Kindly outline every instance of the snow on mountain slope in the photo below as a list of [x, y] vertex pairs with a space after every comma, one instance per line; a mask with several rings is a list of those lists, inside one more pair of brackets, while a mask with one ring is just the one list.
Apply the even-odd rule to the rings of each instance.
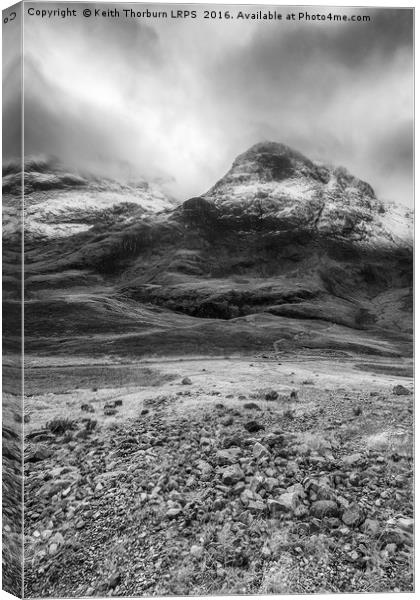
[[384, 203], [378, 199], [370, 185], [354, 176], [345, 169], [324, 166], [311, 161], [286, 145], [272, 142], [263, 142], [255, 145], [235, 159], [229, 172], [202, 197], [214, 204], [226, 220], [230, 216], [245, 223], [250, 218], [271, 229], [313, 232], [332, 238], [370, 245], [390, 245], [411, 244], [413, 232], [412, 214], [406, 208]]
[[[174, 208], [176, 202], [167, 196], [156, 183], [143, 180], [125, 184], [109, 179], [70, 173], [57, 163], [43, 159], [27, 159], [23, 178], [25, 187], [24, 208], [25, 238], [29, 239], [36, 238], [54, 238], [67, 237], [87, 231], [100, 222], [127, 221]], [[3, 230], [6, 235], [14, 229], [15, 221], [11, 221], [16, 214], [16, 201], [21, 181], [21, 174], [17, 165], [5, 165], [3, 181], [3, 193], [6, 199], [4, 217]]]

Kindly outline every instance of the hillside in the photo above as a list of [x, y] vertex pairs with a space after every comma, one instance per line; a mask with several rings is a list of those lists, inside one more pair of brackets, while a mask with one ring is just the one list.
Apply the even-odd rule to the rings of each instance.
[[[272, 351], [282, 346], [329, 348], [393, 354], [408, 351], [411, 332], [412, 216], [406, 209], [380, 201], [370, 186], [342, 169], [320, 165], [282, 144], [268, 142], [253, 146], [235, 160], [230, 171], [205, 194], [176, 205], [173, 199], [167, 197], [157, 183], [124, 184], [66, 170], [58, 164], [42, 160], [28, 160], [25, 166], [25, 227], [26, 339], [28, 350], [103, 353], [103, 340], [107, 338], [107, 352], [121, 354]], [[13, 224], [20, 174], [8, 166], [3, 179], [6, 211], [10, 214], [4, 225], [6, 256], [17, 242]], [[7, 327], [11, 334], [15, 325], [9, 320]]]

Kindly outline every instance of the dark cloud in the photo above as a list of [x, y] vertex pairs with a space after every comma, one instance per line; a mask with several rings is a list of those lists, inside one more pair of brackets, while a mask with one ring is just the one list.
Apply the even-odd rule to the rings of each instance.
[[[115, 175], [122, 170], [149, 176], [167, 174], [177, 179], [173, 191], [181, 197], [202, 193], [227, 170], [236, 155], [258, 141], [269, 139], [287, 143], [314, 159], [342, 164], [369, 181], [380, 195], [409, 204], [412, 200], [412, 143], [413, 101], [412, 10], [323, 8], [315, 12], [356, 12], [371, 15], [371, 23], [211, 21], [200, 19], [193, 22], [132, 19], [81, 19], [70, 21], [26, 20], [25, 37], [26, 92], [25, 101], [27, 152], [57, 154], [69, 163], [90, 166]], [[261, 6], [246, 6], [243, 11], [261, 10]], [[307, 7], [299, 10], [316, 11]]]

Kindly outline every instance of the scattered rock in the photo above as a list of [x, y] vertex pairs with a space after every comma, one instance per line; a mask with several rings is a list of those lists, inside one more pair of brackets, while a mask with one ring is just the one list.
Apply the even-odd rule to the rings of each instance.
[[220, 450], [216, 452], [216, 463], [220, 466], [231, 465], [237, 462], [239, 456], [242, 452], [240, 448], [236, 447], [230, 447], [232, 448]]
[[197, 464], [197, 468], [201, 473], [201, 479], [204, 481], [208, 481], [211, 477], [213, 471], [213, 467], [207, 462], [203, 460], [199, 460]]
[[356, 527], [360, 525], [364, 520], [364, 514], [362, 508], [355, 501], [343, 512], [342, 519], [343, 523], [349, 527]]
[[25, 462], [36, 462], [44, 460], [48, 458], [52, 455], [52, 450], [46, 446], [40, 445], [34, 448], [30, 448], [25, 457]]
[[359, 453], [355, 453], [355, 454], [343, 456], [341, 460], [342, 460], [343, 465], [347, 466], [347, 467], [356, 465], [356, 464], [360, 462], [363, 456]]
[[257, 460], [261, 459], [261, 458], [270, 456], [270, 452], [269, 451], [265, 446], [258, 442], [256, 442], [253, 447], [253, 455]]
[[410, 390], [402, 385], [400, 384], [396, 386], [394, 386], [393, 390], [393, 394], [396, 395], [400, 396], [405, 395], [403, 396], [408, 395], [410, 394]]
[[280, 495], [277, 499], [278, 504], [282, 507], [283, 512], [294, 511], [301, 503], [300, 497], [298, 493], [294, 492], [287, 492]]
[[255, 500], [257, 501], [251, 500], [248, 504], [248, 508], [251, 512], [255, 514], [260, 515], [264, 514], [267, 509], [267, 507], [263, 501]]
[[232, 486], [238, 483], [239, 481], [244, 480], [245, 476], [241, 468], [237, 465], [231, 465], [223, 469], [222, 474], [222, 482], [226, 485]]
[[374, 537], [379, 533], [380, 529], [380, 525], [378, 520], [369, 518], [364, 521], [364, 522], [362, 526], [362, 531], [369, 535], [373, 536]]
[[315, 517], [321, 519], [325, 517], [338, 517], [340, 513], [337, 503], [331, 500], [318, 500], [313, 503], [310, 508], [310, 514]]
[[277, 400], [279, 396], [278, 392], [274, 390], [271, 390], [265, 393], [265, 400], [269, 401], [273, 401]]
[[121, 573], [117, 571], [113, 573], [112, 573], [108, 579], [107, 584], [110, 589], [112, 589], [119, 585], [121, 581]]
[[399, 517], [397, 520], [397, 524], [400, 529], [406, 532], [408, 532], [412, 533], [414, 529], [414, 519], [409, 517]]
[[252, 434], [261, 430], [265, 430], [265, 428], [262, 424], [257, 422], [258, 421], [249, 421], [244, 424], [245, 429]]
[[188, 377], [184, 377], [182, 380], [182, 385], [192, 385], [192, 382], [190, 378]]
[[166, 515], [169, 519], [174, 519], [181, 515], [182, 513], [182, 508], [181, 508], [174, 507], [167, 510]]
[[261, 411], [261, 407], [257, 404], [253, 402], [249, 402], [247, 403], [246, 403], [242, 406], [246, 409], [253, 410], [256, 410]]

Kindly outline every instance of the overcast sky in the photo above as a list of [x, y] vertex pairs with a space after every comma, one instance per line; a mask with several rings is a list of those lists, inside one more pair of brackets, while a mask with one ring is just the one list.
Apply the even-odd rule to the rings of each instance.
[[[411, 10], [359, 9], [359, 13], [371, 15], [371, 23], [303, 23], [287, 21], [239, 21], [173, 20], [84, 18], [47, 20], [34, 17], [25, 19], [25, 152], [55, 154], [69, 164], [93, 169], [117, 176], [170, 177], [172, 191], [182, 199], [202, 193], [227, 171], [235, 157], [256, 142], [267, 140], [285, 142], [310, 158], [344, 166], [371, 184], [381, 198], [412, 205], [413, 104], [412, 15]], [[245, 6], [243, 11], [261, 10], [261, 6]], [[337, 9], [333, 11], [354, 14], [356, 9]], [[297, 9], [276, 8], [284, 14]], [[327, 12], [332, 9], [317, 9], [311, 12]], [[241, 8], [231, 7], [234, 15]]]

